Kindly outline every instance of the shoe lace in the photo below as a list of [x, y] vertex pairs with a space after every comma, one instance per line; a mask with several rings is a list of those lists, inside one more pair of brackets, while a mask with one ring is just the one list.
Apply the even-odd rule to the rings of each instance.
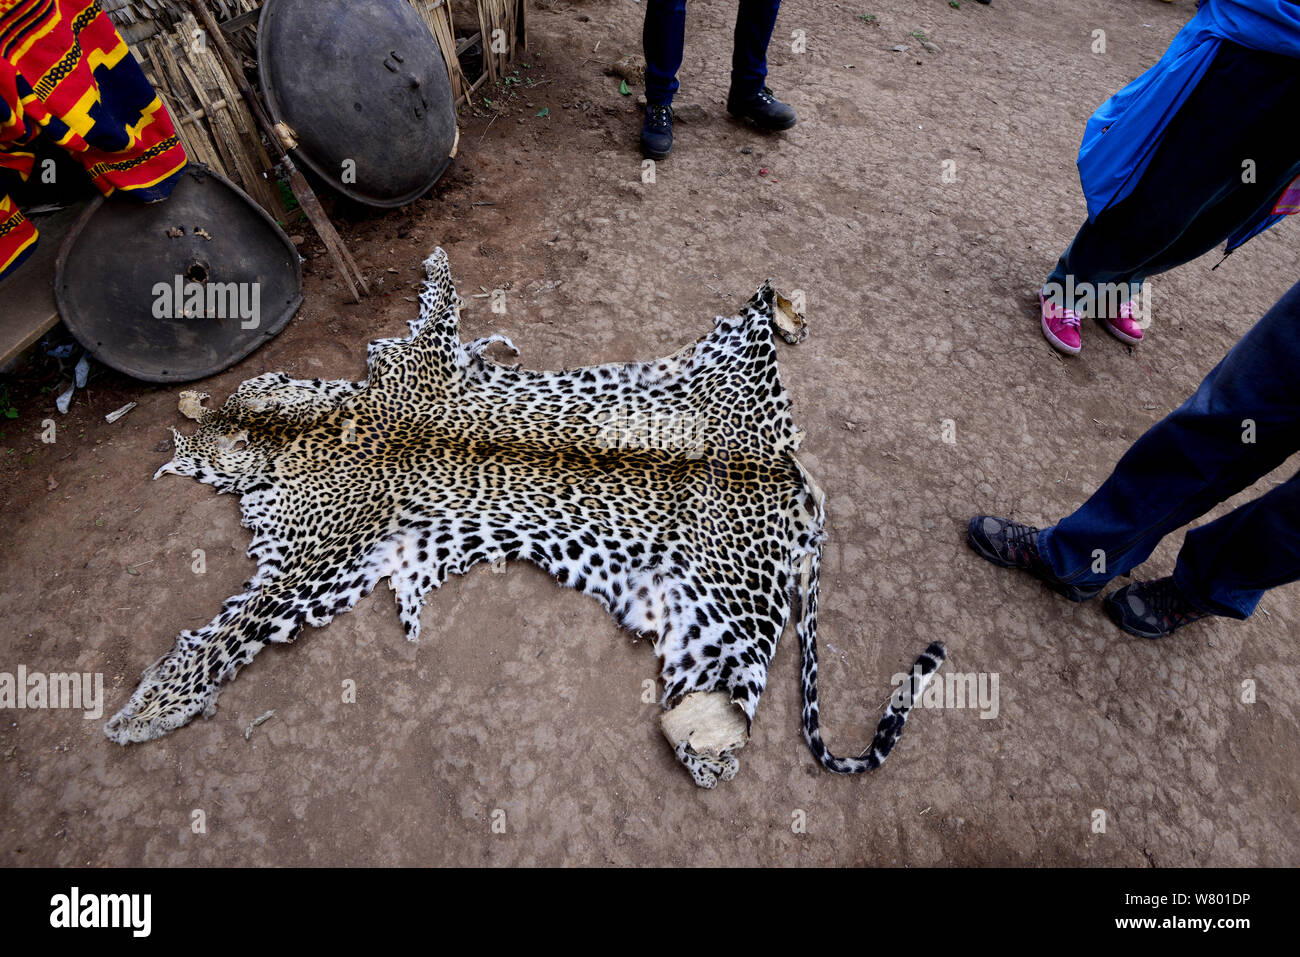
[[667, 129], [671, 124], [671, 108], [666, 105], [652, 105], [646, 106], [646, 125], [655, 129]]
[[1049, 317], [1063, 324], [1077, 329], [1081, 327], [1081, 317], [1075, 310], [1062, 307], [1058, 304], [1050, 301], [1048, 305], [1049, 313]]
[[1167, 578], [1143, 583], [1145, 594], [1144, 599], [1156, 618], [1171, 627], [1177, 627], [1204, 617], [1205, 613], [1199, 611], [1190, 604], [1171, 578]]
[[1008, 523], [1002, 532], [1009, 551], [1024, 553], [1030, 560], [1037, 560], [1039, 556], [1037, 542], [1038, 528], [1018, 523]]
[[1119, 305], [1117, 312], [1117, 320], [1135, 322], [1140, 324], [1137, 312], [1137, 303], [1133, 300], [1129, 300]]

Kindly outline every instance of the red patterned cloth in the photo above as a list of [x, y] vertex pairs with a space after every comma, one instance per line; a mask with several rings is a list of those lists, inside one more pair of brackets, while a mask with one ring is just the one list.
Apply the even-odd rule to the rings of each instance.
[[[168, 197], [187, 161], [169, 114], [116, 29], [96, 0], [0, 0], [0, 167], [12, 169], [25, 179], [33, 172], [33, 143], [39, 135], [47, 138], [75, 156], [105, 196], [119, 191], [145, 202]], [[34, 248], [38, 234], [9, 198], [0, 193], [0, 280], [13, 271]]]
[[1297, 177], [1283, 192], [1277, 201], [1272, 211], [1272, 215], [1277, 216], [1293, 215], [1300, 211], [1300, 177]]

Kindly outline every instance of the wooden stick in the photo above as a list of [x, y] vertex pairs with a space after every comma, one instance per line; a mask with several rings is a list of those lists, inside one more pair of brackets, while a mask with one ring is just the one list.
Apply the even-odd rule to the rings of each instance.
[[213, 16], [201, 0], [188, 0], [190, 6], [202, 24], [209, 40], [213, 45], [253, 116], [268, 138], [298, 202], [331, 256], [354, 301], [360, 302], [357, 286], [368, 296], [369, 288], [360, 270], [321, 206], [315, 194], [281, 142], [272, 120], [245, 77]]

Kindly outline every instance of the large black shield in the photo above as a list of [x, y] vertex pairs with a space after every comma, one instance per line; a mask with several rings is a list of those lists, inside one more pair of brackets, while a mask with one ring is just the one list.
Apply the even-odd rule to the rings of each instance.
[[267, 0], [262, 9], [258, 34], [259, 74], [271, 118], [290, 127], [298, 143], [293, 155], [346, 196], [368, 205], [387, 208], [407, 204], [428, 190], [447, 168], [456, 139], [456, 119], [450, 82], [441, 52], [425, 24], [406, 0]]
[[235, 185], [205, 167], [191, 164], [182, 175], [169, 199], [151, 205], [100, 197], [89, 205], [62, 244], [55, 270], [55, 298], [61, 318], [85, 348], [106, 365], [139, 379], [155, 382], [181, 382], [202, 378], [223, 370], [252, 352], [284, 327], [302, 302], [300, 258], [294, 246], [271, 218]]

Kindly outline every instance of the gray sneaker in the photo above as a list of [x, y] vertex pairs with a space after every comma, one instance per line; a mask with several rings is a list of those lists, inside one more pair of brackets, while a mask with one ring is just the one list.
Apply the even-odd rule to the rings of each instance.
[[983, 558], [1001, 567], [1020, 568], [1037, 577], [1052, 590], [1072, 601], [1081, 602], [1095, 597], [1105, 586], [1081, 587], [1065, 582], [1056, 575], [1041, 557], [1038, 548], [1039, 528], [996, 516], [978, 515], [970, 520], [968, 527], [968, 545]]
[[1132, 582], [1105, 597], [1104, 606], [1109, 616], [1120, 628], [1132, 635], [1152, 639], [1165, 637], [1184, 626], [1209, 615], [1192, 604], [1179, 589], [1170, 576], [1156, 580]]

